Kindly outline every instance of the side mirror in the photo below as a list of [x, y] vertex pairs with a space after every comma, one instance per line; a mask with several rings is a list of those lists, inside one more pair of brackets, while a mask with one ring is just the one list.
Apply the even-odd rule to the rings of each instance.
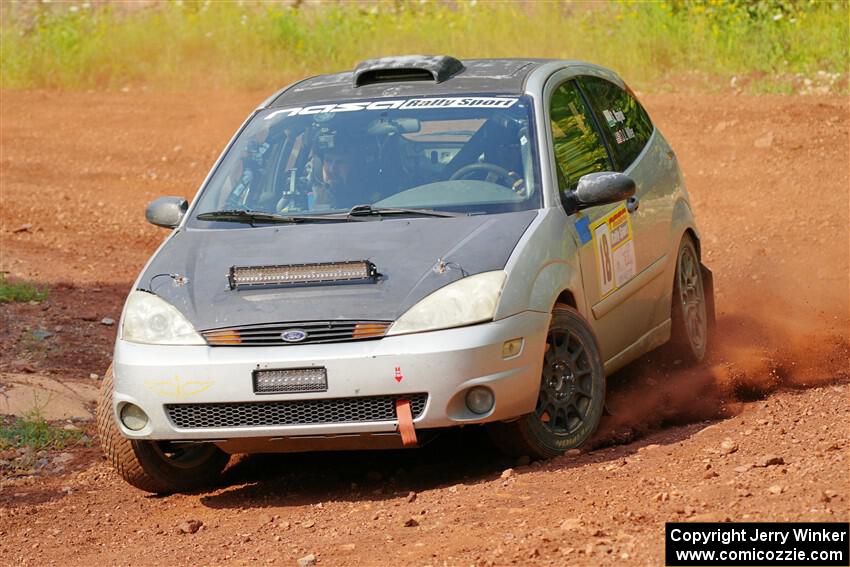
[[188, 208], [188, 202], [181, 197], [168, 196], [159, 198], [151, 202], [147, 207], [145, 213], [146, 220], [150, 223], [160, 227], [171, 228], [177, 227], [180, 223]]
[[568, 215], [586, 208], [623, 201], [633, 196], [636, 190], [636, 185], [633, 179], [621, 173], [613, 172], [598, 172], [585, 175], [580, 178], [576, 190], [562, 193], [563, 204]]

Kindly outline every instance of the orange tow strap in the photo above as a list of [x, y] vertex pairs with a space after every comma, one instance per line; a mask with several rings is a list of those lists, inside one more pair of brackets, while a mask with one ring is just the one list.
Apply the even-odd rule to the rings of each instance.
[[398, 421], [398, 426], [402, 441], [404, 447], [412, 447], [418, 444], [412, 416], [410, 401], [406, 399], [396, 399], [396, 410]]

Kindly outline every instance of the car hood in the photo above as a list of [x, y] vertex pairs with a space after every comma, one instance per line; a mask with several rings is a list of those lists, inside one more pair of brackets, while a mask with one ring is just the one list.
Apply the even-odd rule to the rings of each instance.
[[[536, 215], [537, 210], [502, 214], [444, 218], [398, 218], [357, 222], [325, 223], [201, 230], [183, 229], [177, 232], [162, 246], [139, 279], [138, 288], [155, 293], [179, 309], [198, 331], [251, 324], [344, 320], [395, 320], [417, 302], [437, 289], [468, 275], [503, 269], [518, 241]], [[231, 266], [257, 266], [349, 261], [370, 260], [381, 275], [376, 282], [295, 287], [231, 289], [227, 280]]]

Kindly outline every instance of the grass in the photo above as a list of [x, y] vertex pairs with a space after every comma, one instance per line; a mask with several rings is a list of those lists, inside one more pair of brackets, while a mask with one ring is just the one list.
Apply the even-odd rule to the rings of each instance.
[[46, 287], [40, 289], [32, 283], [26, 282], [11, 282], [7, 281], [4, 274], [0, 273], [0, 303], [13, 302], [27, 302], [32, 301], [39, 302], [43, 301], [48, 297], [49, 291]]
[[50, 424], [41, 414], [38, 409], [32, 409], [23, 416], [14, 418], [10, 423], [0, 423], [0, 451], [12, 448], [30, 447], [34, 450], [49, 449], [61, 449], [79, 443], [83, 432], [78, 429], [67, 430]]
[[0, 86], [7, 88], [108, 88], [139, 84], [170, 88], [205, 87], [272, 88], [306, 75], [346, 69], [364, 58], [403, 53], [448, 53], [461, 57], [529, 56], [584, 59], [612, 67], [638, 88], [650, 88], [671, 75], [694, 71], [728, 82], [729, 76], [756, 75], [756, 84], [813, 76], [819, 71], [842, 74], [839, 83], [847, 85], [850, 4], [843, 0], [672, 0], [649, 2], [572, 3], [556, 2], [521, 3], [472, 1], [442, 2], [387, 2], [330, 3], [309, 7], [290, 7], [271, 3], [174, 1], [151, 4], [116, 3], [94, 6], [84, 3], [4, 3], [0, 39]]

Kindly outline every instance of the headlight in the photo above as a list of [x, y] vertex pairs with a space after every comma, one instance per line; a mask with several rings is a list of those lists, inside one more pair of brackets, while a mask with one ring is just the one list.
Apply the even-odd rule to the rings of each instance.
[[502, 271], [493, 271], [466, 277], [437, 290], [417, 303], [399, 318], [390, 328], [386, 335], [393, 335], [442, 329], [467, 325], [493, 319], [507, 274]]
[[128, 298], [123, 319], [122, 338], [127, 341], [139, 343], [169, 345], [202, 345], [207, 344], [180, 312], [170, 304], [153, 294], [140, 291], [133, 291]]

